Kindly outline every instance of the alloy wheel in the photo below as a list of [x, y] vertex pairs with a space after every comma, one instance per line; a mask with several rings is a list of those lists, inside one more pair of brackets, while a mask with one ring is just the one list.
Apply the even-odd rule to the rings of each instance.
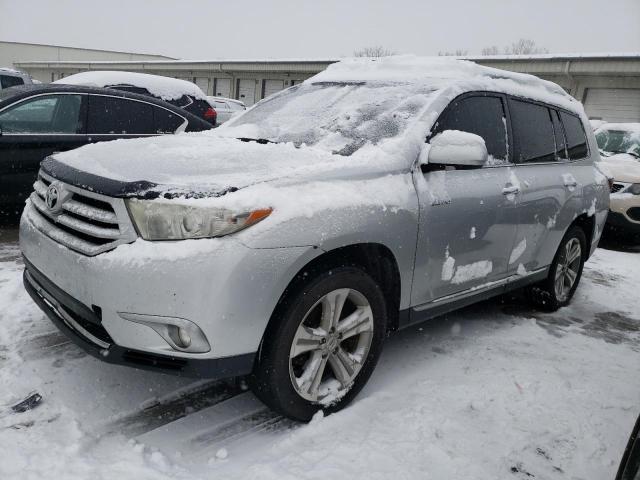
[[295, 333], [289, 354], [289, 373], [295, 391], [303, 398], [309, 401], [325, 404], [338, 400], [349, 390], [367, 358], [372, 343], [374, 326], [372, 310], [368, 301], [362, 293], [350, 288], [342, 288], [327, 293], [310, 308], [302, 320]]
[[571, 291], [575, 284], [580, 271], [582, 256], [581, 245], [579, 240], [574, 237], [567, 242], [557, 264], [556, 269], [554, 286], [557, 299], [561, 302], [565, 301], [569, 296]]

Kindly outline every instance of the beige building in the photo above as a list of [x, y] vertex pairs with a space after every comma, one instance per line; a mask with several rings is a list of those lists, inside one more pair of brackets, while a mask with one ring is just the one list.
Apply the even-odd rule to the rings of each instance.
[[[90, 59], [58, 58], [51, 59], [30, 57], [16, 60], [13, 65], [42, 81], [50, 81], [70, 74], [88, 70], [121, 70], [150, 73], [189, 80], [197, 84], [208, 94], [239, 99], [250, 105], [275, 92], [296, 84], [323, 70], [337, 59], [303, 60], [217, 60], [199, 61], [137, 58], [107, 59], [95, 57]], [[640, 54], [602, 55], [547, 55], [514, 56], [465, 57], [480, 64], [507, 70], [532, 74], [558, 83], [577, 99], [583, 102], [589, 117], [619, 122], [640, 122]]]
[[[94, 60], [103, 61], [114, 61], [175, 60], [168, 56], [104, 50], [79, 48], [40, 44], [4, 41], [0, 41], [0, 67], [14, 67], [17, 63], [33, 61], [90, 61]], [[51, 74], [41, 78], [34, 77], [41, 81], [47, 82], [51, 80]]]

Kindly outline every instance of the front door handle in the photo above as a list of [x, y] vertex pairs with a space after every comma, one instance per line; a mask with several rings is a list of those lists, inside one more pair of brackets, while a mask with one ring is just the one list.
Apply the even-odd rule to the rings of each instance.
[[577, 181], [565, 181], [564, 183], [565, 187], [572, 188], [577, 186]]
[[502, 189], [502, 194], [504, 195], [519, 194], [520, 192], [520, 187], [516, 186], [507, 186]]

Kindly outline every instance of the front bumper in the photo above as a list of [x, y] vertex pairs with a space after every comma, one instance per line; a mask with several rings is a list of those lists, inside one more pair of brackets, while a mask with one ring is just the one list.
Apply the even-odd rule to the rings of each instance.
[[625, 214], [613, 211], [610, 211], [608, 216], [606, 225], [609, 229], [622, 231], [628, 233], [635, 235], [640, 235], [640, 222], [635, 222], [629, 219]]
[[[215, 377], [240, 375], [249, 371], [269, 320], [282, 293], [299, 270], [320, 252], [312, 247], [253, 249], [241, 244], [239, 236], [175, 242], [147, 242], [140, 239], [95, 256], [86, 256], [66, 248], [39, 231], [29, 219], [29, 209], [33, 207], [28, 203], [20, 225], [20, 245], [28, 266], [26, 287], [36, 302], [59, 327], [90, 353], [104, 360], [188, 375]], [[211, 348], [207, 353], [191, 353], [175, 350], [151, 327], [122, 318], [124, 313], [185, 319], [195, 324], [202, 330]], [[60, 303], [73, 313], [83, 315], [90, 334], [98, 316], [100, 326], [107, 334], [108, 349], [90, 341], [67, 321], [46, 302], [29, 280], [29, 276]], [[180, 368], [170, 367], [180, 363]]]
[[33, 300], [56, 326], [76, 344], [89, 354], [108, 363], [123, 365], [149, 370], [189, 377], [219, 379], [249, 374], [252, 370], [255, 354], [249, 354], [213, 359], [196, 359], [154, 354], [122, 347], [115, 344], [101, 323], [100, 313], [91, 310], [58, 288], [25, 259], [25, 268], [23, 278], [25, 288]]

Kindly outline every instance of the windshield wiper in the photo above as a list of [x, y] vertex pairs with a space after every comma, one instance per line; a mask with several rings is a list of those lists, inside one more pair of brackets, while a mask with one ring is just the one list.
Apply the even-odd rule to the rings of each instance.
[[241, 137], [237, 137], [238, 140], [245, 142], [255, 142], [261, 144], [265, 144], [272, 143], [274, 144], [278, 142], [276, 142], [263, 138], [259, 138]]

